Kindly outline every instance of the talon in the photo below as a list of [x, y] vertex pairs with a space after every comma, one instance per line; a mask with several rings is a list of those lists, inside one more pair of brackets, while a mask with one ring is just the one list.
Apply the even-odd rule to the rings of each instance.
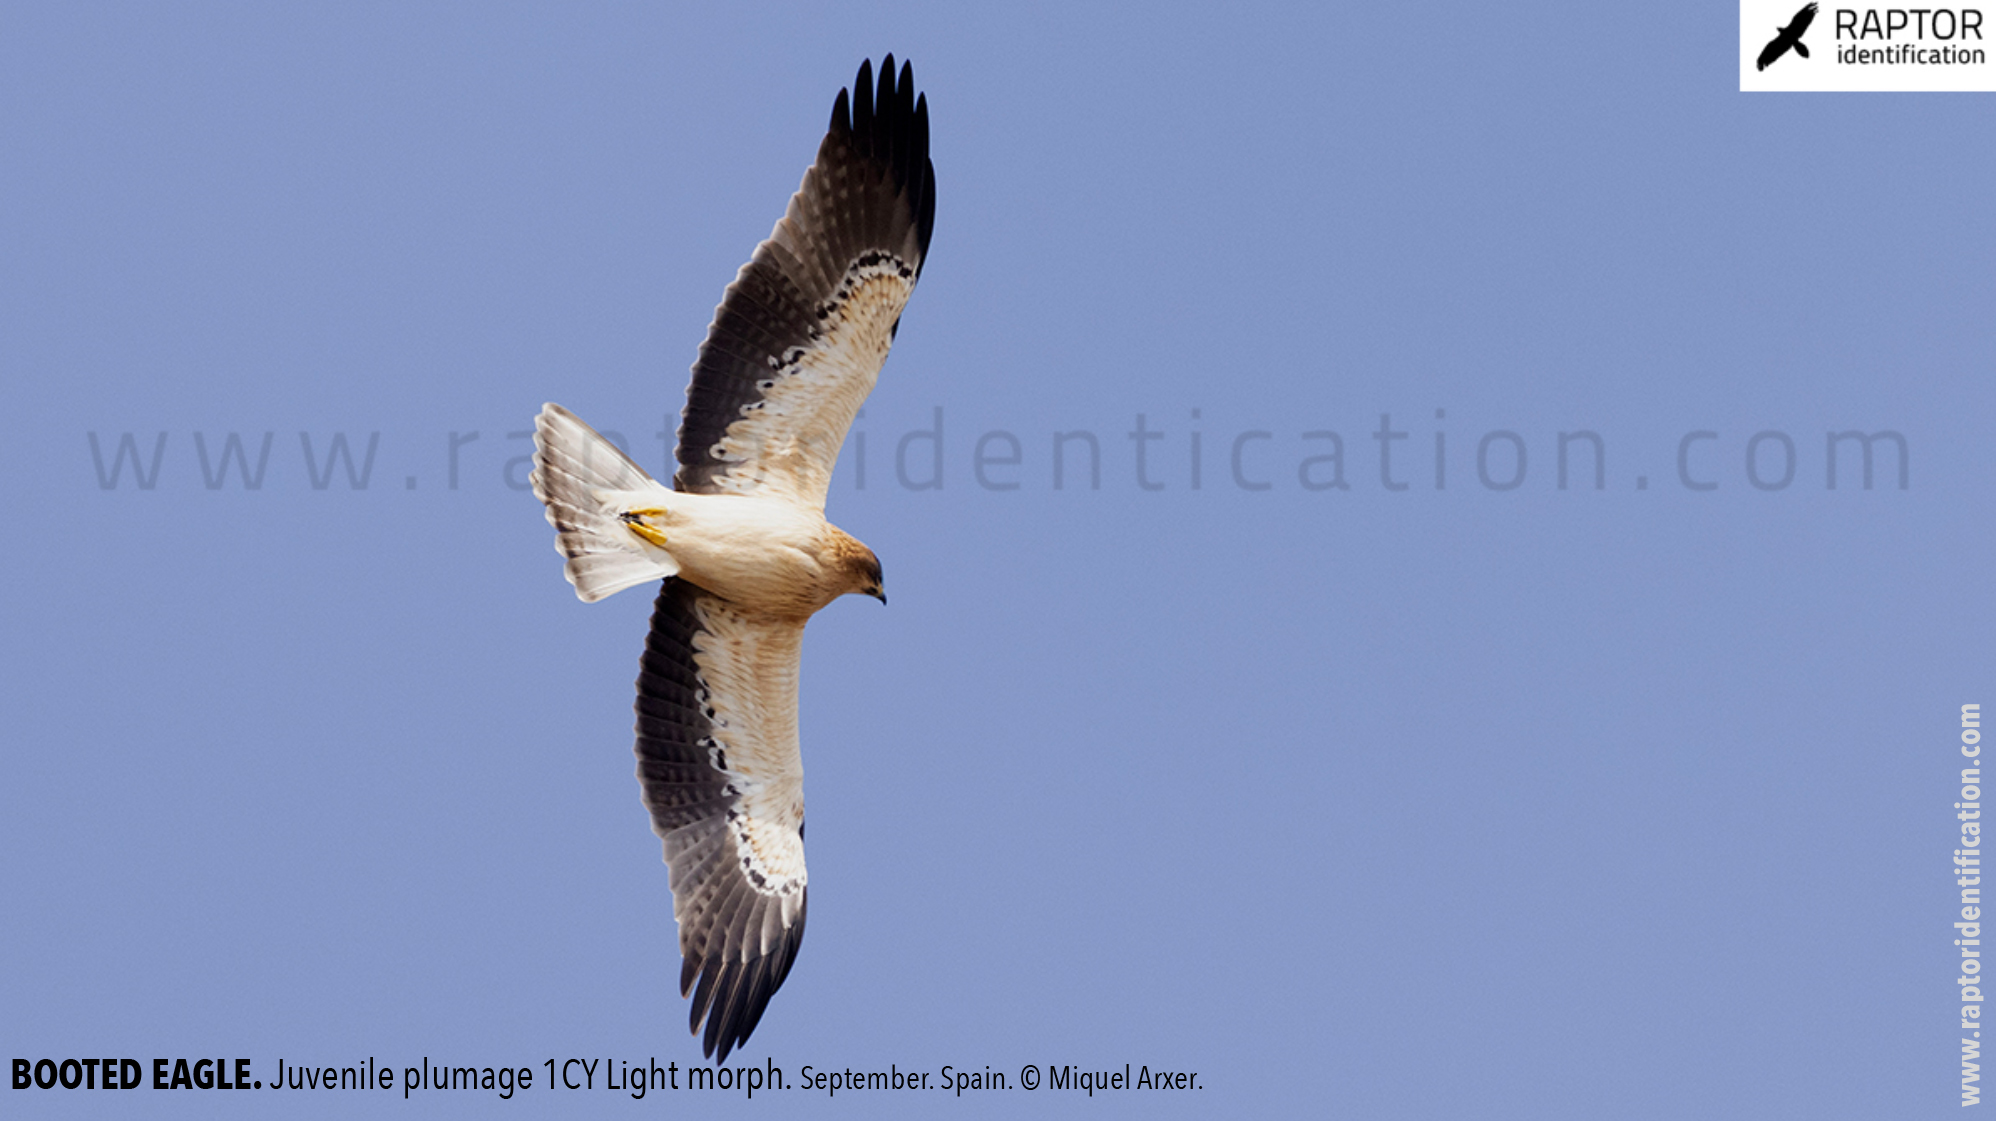
[[667, 547], [667, 539], [664, 532], [643, 520], [645, 515], [663, 513], [663, 510], [634, 510], [621, 513], [620, 518], [630, 529], [635, 534], [658, 548]]

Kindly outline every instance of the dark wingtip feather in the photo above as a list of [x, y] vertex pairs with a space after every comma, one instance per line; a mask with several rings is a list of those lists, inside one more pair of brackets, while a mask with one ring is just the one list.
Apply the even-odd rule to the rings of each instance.
[[862, 152], [871, 154], [874, 141], [875, 121], [874, 87], [872, 79], [871, 60], [862, 61], [852, 92], [853, 135], [855, 146]]
[[842, 87], [836, 98], [828, 131], [830, 135], [841, 138], [848, 137], [852, 130], [850, 107], [848, 91]]
[[[890, 117], [896, 103], [895, 72], [891, 52], [883, 60], [879, 75], [875, 101], [876, 114], [884, 118]], [[883, 128], [876, 133], [873, 158], [891, 161], [893, 133], [888, 129]]]
[[787, 965], [780, 963], [773, 955], [758, 962], [758, 971], [761, 975], [744, 1004], [743, 1014], [740, 1018], [739, 1040], [744, 1045], [757, 1026], [780, 980], [771, 981], [771, 977], [787, 970]]
[[728, 1054], [737, 1046], [745, 1042], [748, 1036], [747, 1011], [767, 969], [768, 960], [765, 956], [751, 963], [738, 963], [733, 966], [735, 982], [725, 1008], [720, 1030], [718, 1062], [724, 1063]]
[[[721, 964], [718, 958], [710, 957], [701, 962], [698, 987], [693, 997], [690, 1007], [689, 1027], [692, 1032], [699, 1033], [703, 1018], [707, 1016], [714, 997], [714, 992], [721, 970]], [[710, 1055], [713, 1048], [710, 1043], [707, 1050]]]
[[[897, 146], [895, 154], [895, 174], [898, 181], [919, 186], [917, 177], [920, 170], [916, 162], [926, 151], [926, 142], [918, 128], [910, 131], [906, 140]], [[904, 62], [901, 71], [895, 101], [895, 112], [899, 119], [913, 122], [915, 114], [915, 98], [912, 65]]]
[[917, 98], [914, 113], [915, 151], [920, 163], [915, 178], [920, 188], [916, 191], [918, 247], [925, 265], [935, 220], [935, 177], [933, 164], [929, 156], [929, 120], [925, 93]]
[[711, 1057], [719, 1047], [721, 1063], [733, 1045], [731, 1028], [735, 1006], [739, 999], [745, 967], [741, 962], [728, 961], [718, 964], [716, 971], [720, 977], [714, 988], [713, 1003], [708, 1015], [703, 1041], [703, 1053]]

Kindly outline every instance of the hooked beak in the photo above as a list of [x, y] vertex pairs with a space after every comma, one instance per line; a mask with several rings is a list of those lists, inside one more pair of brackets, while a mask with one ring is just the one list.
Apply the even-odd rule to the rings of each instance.
[[884, 605], [888, 602], [884, 593], [884, 589], [875, 589], [866, 593], [875, 598]]

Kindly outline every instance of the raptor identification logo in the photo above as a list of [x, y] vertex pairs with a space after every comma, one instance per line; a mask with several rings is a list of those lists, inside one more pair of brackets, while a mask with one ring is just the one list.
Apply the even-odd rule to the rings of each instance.
[[1885, 7], [1834, 0], [1740, 0], [1740, 87], [1741, 92], [1822, 91], [1886, 92], [1891, 91], [1982, 92], [1996, 89], [1996, 0], [1943, 7]]

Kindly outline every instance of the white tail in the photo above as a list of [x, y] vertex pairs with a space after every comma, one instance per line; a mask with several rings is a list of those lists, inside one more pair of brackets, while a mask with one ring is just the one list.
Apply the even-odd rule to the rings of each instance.
[[548, 402], [536, 419], [534, 469], [531, 479], [535, 496], [545, 503], [547, 520], [557, 529], [556, 550], [568, 558], [564, 573], [584, 602], [595, 602], [628, 587], [676, 575], [680, 567], [667, 551], [632, 533], [622, 514], [634, 507], [665, 505], [674, 492], [652, 479], [620, 450], [563, 407]]

